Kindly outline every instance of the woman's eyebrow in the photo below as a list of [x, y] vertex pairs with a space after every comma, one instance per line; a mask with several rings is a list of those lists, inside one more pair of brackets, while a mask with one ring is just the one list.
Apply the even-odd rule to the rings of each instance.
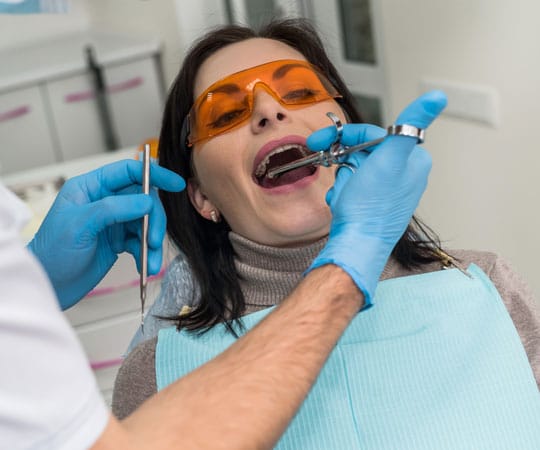
[[272, 79], [278, 79], [284, 77], [287, 73], [290, 70], [297, 67], [302, 67], [302, 68], [306, 67], [303, 64], [299, 63], [290, 63], [282, 66], [275, 70], [273, 74], [272, 75]]
[[240, 91], [240, 87], [237, 84], [229, 83], [227, 84], [220, 85], [213, 89], [210, 89], [209, 93], [231, 93]]
[[214, 89], [210, 89], [206, 94], [203, 99], [198, 102], [197, 110], [200, 111], [204, 106], [206, 101], [209, 100], [211, 101], [211, 98], [214, 94], [219, 93], [229, 94], [236, 93], [242, 91], [238, 85], [231, 83], [227, 83], [229, 84], [219, 85]]

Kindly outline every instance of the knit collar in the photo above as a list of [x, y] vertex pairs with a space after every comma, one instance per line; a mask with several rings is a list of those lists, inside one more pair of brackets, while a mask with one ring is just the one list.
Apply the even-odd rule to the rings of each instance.
[[[286, 298], [301, 280], [305, 271], [327, 242], [328, 237], [326, 236], [312, 243], [300, 246], [283, 248], [279, 247], [274, 247], [256, 243], [231, 231], [228, 236], [235, 253], [235, 265], [242, 291], [246, 300], [246, 313], [253, 312], [262, 308], [276, 305]], [[381, 274], [381, 280], [392, 278], [392, 273], [396, 271], [399, 264], [392, 256]]]
[[296, 272], [301, 273], [306, 270], [315, 257], [318, 255], [327, 241], [327, 236], [312, 243], [293, 247], [275, 247], [257, 243], [250, 240], [233, 232], [229, 232], [229, 238], [236, 255], [235, 259], [236, 263], [242, 266], [247, 266], [253, 269], [260, 269], [266, 271], [291, 272]]
[[289, 247], [285, 248], [268, 246], [254, 242], [231, 231], [228, 237], [235, 252], [235, 265], [242, 291], [246, 300], [248, 312], [278, 304], [290, 293], [302, 278], [304, 272], [324, 246], [327, 240], [327, 236], [312, 243], [296, 247]]

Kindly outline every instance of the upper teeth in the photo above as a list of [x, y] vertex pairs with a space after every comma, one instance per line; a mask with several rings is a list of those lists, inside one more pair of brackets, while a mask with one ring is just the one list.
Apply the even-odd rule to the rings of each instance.
[[304, 147], [299, 144], [285, 144], [285, 145], [275, 148], [272, 152], [268, 153], [262, 161], [258, 165], [255, 172], [255, 176], [258, 177], [265, 175], [267, 166], [272, 156], [282, 152], [287, 151], [291, 149], [298, 148], [304, 153]]

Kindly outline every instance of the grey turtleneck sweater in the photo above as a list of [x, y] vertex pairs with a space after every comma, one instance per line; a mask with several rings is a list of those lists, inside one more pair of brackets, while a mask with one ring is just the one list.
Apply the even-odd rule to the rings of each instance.
[[[114, 389], [112, 409], [117, 418], [124, 418], [132, 412], [146, 399], [156, 392], [155, 361], [155, 352], [159, 328], [171, 326], [171, 322], [156, 319], [153, 315], [166, 316], [175, 316], [185, 307], [196, 306], [200, 293], [185, 260], [180, 254], [171, 264], [162, 285], [162, 290], [145, 320], [144, 342], [139, 331], [129, 349], [142, 340], [126, 358], [117, 376]], [[279, 304], [291, 292], [301, 279], [303, 273], [325, 244], [326, 238], [306, 246], [291, 248], [276, 248], [254, 243], [232, 232], [230, 239], [236, 254], [235, 263], [242, 291], [246, 300], [246, 314]], [[485, 252], [456, 250], [449, 252], [465, 267], [472, 263], [478, 265], [490, 278], [498, 290], [521, 338], [539, 387], [540, 385], [540, 309], [528, 287], [503, 259], [492, 253]], [[432, 263], [415, 270], [405, 270], [395, 260], [390, 259], [381, 276], [381, 280], [440, 270], [441, 263]]]

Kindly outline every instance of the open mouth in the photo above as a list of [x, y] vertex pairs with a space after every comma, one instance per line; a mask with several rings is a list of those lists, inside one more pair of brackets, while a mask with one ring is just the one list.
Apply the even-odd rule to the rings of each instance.
[[293, 183], [301, 179], [314, 174], [316, 170], [316, 166], [310, 166], [298, 168], [276, 176], [273, 178], [268, 177], [268, 172], [272, 169], [297, 160], [312, 154], [307, 148], [298, 144], [286, 144], [275, 149], [264, 158], [257, 166], [253, 175], [258, 185], [265, 188], [273, 188]]

